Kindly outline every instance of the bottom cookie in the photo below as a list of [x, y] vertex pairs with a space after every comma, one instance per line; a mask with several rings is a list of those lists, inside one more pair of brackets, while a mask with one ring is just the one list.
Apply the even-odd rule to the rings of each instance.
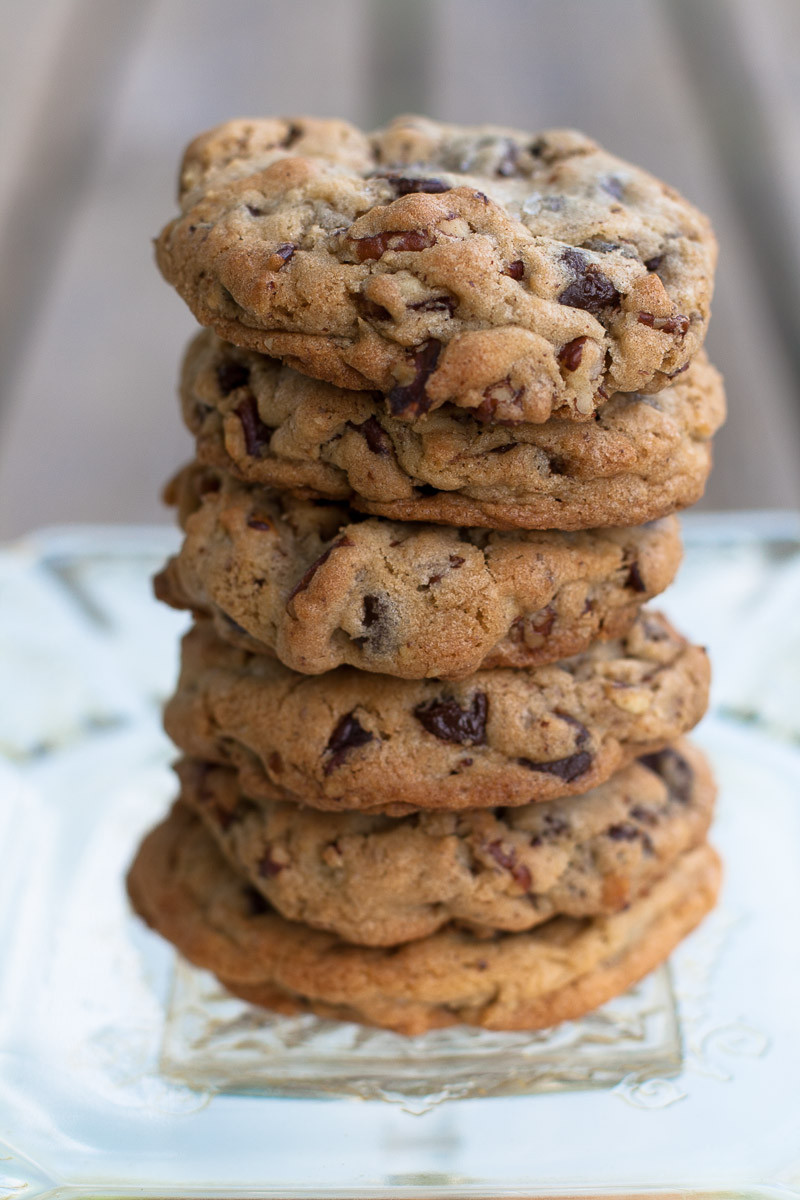
[[410, 1034], [459, 1023], [500, 1030], [539, 1029], [578, 1017], [617, 995], [657, 966], [716, 903], [721, 864], [707, 844], [682, 855], [668, 874], [628, 908], [611, 916], [586, 919], [555, 917], [532, 932], [495, 934], [487, 939], [450, 926], [426, 938], [389, 949], [353, 946], [330, 934], [284, 919], [270, 909], [264, 898], [230, 868], [199, 820], [178, 802], [167, 819], [145, 838], [128, 875], [128, 890], [136, 911], [194, 964], [212, 971], [231, 992], [249, 1001], [284, 1013], [303, 1012], [375, 1025]]

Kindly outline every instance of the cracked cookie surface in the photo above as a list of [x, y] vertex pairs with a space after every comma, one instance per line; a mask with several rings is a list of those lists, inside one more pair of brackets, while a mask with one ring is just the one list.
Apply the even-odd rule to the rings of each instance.
[[236, 475], [241, 480], [323, 498], [347, 500], [362, 510], [395, 518], [501, 528], [570, 529], [637, 524], [661, 517], [695, 502], [702, 494], [711, 464], [711, 438], [724, 420], [725, 402], [721, 378], [701, 351], [687, 372], [653, 397], [616, 393], [587, 424], [553, 418], [544, 424], [488, 425], [449, 404], [413, 424], [390, 416], [380, 395], [337, 388], [309, 378], [261, 354], [235, 347], [205, 330], [190, 344], [182, 367], [181, 394], [184, 419], [196, 438], [198, 461]]
[[493, 126], [461, 127], [405, 116], [369, 136], [340, 121], [256, 119], [231, 121], [197, 138], [186, 150], [181, 174], [180, 213], [157, 238], [157, 263], [199, 319], [231, 342], [280, 357], [303, 372], [348, 388], [381, 390], [394, 416], [411, 420], [446, 403], [463, 406], [487, 422], [542, 422], [555, 413], [584, 420], [615, 391], [658, 391], [683, 369], [704, 342], [717, 249], [708, 220], [675, 191], [644, 171], [609, 154], [584, 135], [566, 130], [532, 134]]
[[577, 1017], [616, 996], [659, 964], [714, 904], [719, 886], [719, 860], [707, 844], [682, 855], [648, 893], [614, 915], [581, 920], [560, 916], [529, 932], [500, 934], [490, 940], [450, 927], [401, 947], [383, 948], [348, 945], [332, 934], [289, 921], [273, 912], [261, 896], [227, 864], [200, 820], [178, 803], [169, 817], [145, 838], [128, 875], [128, 891], [137, 913], [195, 965], [212, 970], [229, 990], [251, 1002], [287, 1013], [304, 1012], [382, 1026], [407, 1034], [459, 1023], [498, 1029], [537, 1029]]
[[182, 802], [199, 815], [230, 862], [285, 918], [331, 931], [350, 943], [390, 946], [427, 936], [455, 919], [481, 932], [526, 930], [560, 914], [577, 918], [612, 914], [636, 899], [669, 869], [673, 860], [705, 839], [713, 808], [714, 785], [702, 752], [683, 741], [638, 760], [583, 796], [514, 808], [418, 813], [397, 819], [376, 813], [324, 813], [291, 803], [252, 800], [242, 794], [233, 770], [187, 759], [178, 764]]
[[272, 658], [235, 648], [218, 639], [209, 621], [199, 621], [183, 640], [182, 669], [177, 691], [164, 710], [168, 735], [187, 756], [236, 768], [245, 795], [299, 801], [321, 809], [380, 809], [399, 816], [414, 808], [466, 808], [519, 805], [585, 792], [640, 755], [660, 749], [694, 726], [708, 706], [708, 659], [703, 649], [689, 644], [660, 615], [643, 611], [623, 639], [596, 643], [582, 655], [530, 670], [486, 669], [459, 681], [401, 680], [344, 667], [315, 678], [297, 674]]
[[524, 667], [544, 664], [585, 650], [595, 638], [616, 638], [628, 630], [643, 602], [662, 591], [673, 579], [682, 555], [677, 518], [642, 527], [578, 532], [499, 532], [361, 518], [341, 504], [309, 501], [241, 484], [220, 472], [189, 466], [170, 485], [186, 534], [181, 551], [156, 578], [156, 594], [166, 602], [213, 618], [219, 636], [246, 649], [276, 655], [288, 668], [315, 675], [344, 664], [401, 678], [462, 677], [482, 667]]

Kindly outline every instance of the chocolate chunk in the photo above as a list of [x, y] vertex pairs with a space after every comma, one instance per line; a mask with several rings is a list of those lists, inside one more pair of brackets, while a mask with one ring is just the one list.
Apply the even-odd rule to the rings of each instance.
[[406, 231], [388, 231], [368, 237], [354, 240], [355, 255], [358, 261], [378, 260], [389, 250], [400, 252], [409, 251], [418, 252], [433, 245], [436, 240], [430, 230], [408, 230]]
[[634, 825], [630, 823], [624, 822], [609, 827], [607, 831], [607, 836], [614, 841], [633, 841], [638, 839], [642, 832]]
[[669, 334], [677, 333], [681, 336], [685, 335], [689, 328], [691, 323], [689, 318], [681, 313], [668, 317], [657, 317], [648, 312], [638, 312], [638, 322], [659, 331]]
[[292, 600], [301, 592], [307, 589], [315, 574], [337, 548], [345, 546], [352, 546], [352, 541], [345, 535], [334, 542], [311, 564], [287, 597], [287, 609]]
[[653, 827], [658, 824], [658, 816], [653, 810], [642, 805], [635, 805], [630, 810], [630, 815], [638, 822]]
[[275, 272], [280, 270], [294, 255], [297, 248], [294, 244], [288, 243], [284, 243], [277, 246], [273, 253], [267, 261], [267, 269]]
[[518, 281], [524, 277], [524, 264], [522, 260], [514, 260], [505, 267], [501, 273]]
[[431, 312], [446, 311], [451, 317], [454, 313], [457, 306], [457, 300], [451, 296], [435, 296], [413, 303], [407, 306], [410, 310], [416, 311]]
[[466, 559], [458, 555], [452, 554], [449, 557], [449, 562], [452, 569], [457, 569], [463, 565]]
[[263, 915], [271, 911], [271, 907], [263, 895], [250, 885], [246, 885], [243, 889], [243, 893], [247, 908], [247, 914], [253, 917]]
[[249, 516], [246, 523], [249, 528], [261, 531], [267, 531], [271, 532], [275, 530], [275, 526], [269, 518], [263, 518], [255, 516]]
[[517, 760], [519, 764], [533, 771], [554, 775], [565, 782], [571, 782], [585, 773], [592, 764], [592, 754], [582, 751], [561, 759], [547, 762], [537, 762], [523, 757]]
[[293, 122], [288, 125], [287, 132], [282, 142], [280, 143], [283, 148], [290, 148], [302, 137], [303, 131], [301, 126]]
[[558, 355], [558, 360], [565, 369], [571, 372], [576, 370], [580, 365], [582, 358], [584, 344], [589, 340], [587, 336], [581, 336], [572, 340], [563, 346]]
[[486, 724], [488, 713], [488, 700], [485, 693], [477, 692], [473, 695], [470, 707], [466, 710], [461, 708], [455, 699], [445, 697], [418, 705], [414, 710], [414, 716], [428, 732], [443, 741], [466, 745], [482, 745], [486, 743]]
[[501, 177], [510, 177], [516, 175], [518, 171], [520, 151], [520, 147], [511, 138], [506, 138], [503, 153], [495, 169], [495, 174]]
[[510, 873], [515, 881], [526, 892], [531, 886], [532, 879], [529, 869], [523, 864], [517, 862], [516, 853], [513, 847], [505, 849], [501, 841], [497, 840], [487, 846], [488, 851], [498, 864]]
[[435, 340], [429, 340], [414, 351], [412, 360], [415, 373], [413, 381], [406, 385], [397, 385], [388, 393], [388, 403], [392, 414], [396, 416], [401, 415], [417, 416], [428, 411], [431, 403], [425, 393], [425, 384], [435, 369], [441, 349], [441, 343]]
[[364, 596], [363, 607], [362, 623], [365, 628], [370, 628], [376, 624], [386, 612], [386, 601], [377, 595], [369, 594]]
[[271, 847], [268, 846], [263, 856], [258, 860], [257, 867], [258, 873], [263, 877], [273, 877], [279, 874], [284, 868], [286, 864], [278, 862], [271, 856]]
[[332, 754], [324, 768], [324, 773], [328, 775], [343, 762], [349, 752], [372, 741], [375, 737], [372, 733], [364, 729], [351, 711], [340, 719], [333, 731], [324, 752]]
[[415, 193], [436, 194], [443, 193], [451, 190], [452, 185], [435, 178], [410, 177], [394, 174], [384, 174], [377, 176], [387, 180], [390, 184], [398, 197]]
[[661, 254], [644, 261], [644, 264], [648, 272], [654, 273], [658, 271], [663, 262], [665, 255]]
[[606, 308], [617, 308], [620, 302], [620, 295], [613, 283], [595, 264], [588, 263], [584, 255], [572, 248], [568, 248], [561, 255], [562, 261], [574, 272], [576, 277], [560, 294], [557, 298], [562, 305], [578, 308], [596, 314]]
[[662, 778], [666, 784], [672, 797], [680, 803], [688, 804], [691, 798], [694, 776], [693, 769], [687, 760], [675, 750], [669, 747], [659, 752], [639, 757], [639, 762]]
[[626, 586], [637, 592], [642, 593], [646, 592], [647, 588], [640, 571], [638, 561], [634, 560], [630, 567], [626, 582]]
[[249, 395], [240, 402], [235, 411], [242, 425], [247, 453], [253, 457], [259, 457], [263, 449], [268, 446], [272, 435], [272, 430], [261, 419], [259, 414], [256, 400], [253, 395]]
[[388, 456], [391, 452], [391, 441], [375, 416], [371, 416], [364, 422], [359, 425], [350, 425], [363, 435], [367, 444], [368, 449], [373, 453], [380, 456]]
[[235, 361], [223, 361], [216, 367], [216, 376], [219, 388], [223, 396], [227, 396], [233, 391], [249, 383], [250, 375], [250, 368], [243, 364]]

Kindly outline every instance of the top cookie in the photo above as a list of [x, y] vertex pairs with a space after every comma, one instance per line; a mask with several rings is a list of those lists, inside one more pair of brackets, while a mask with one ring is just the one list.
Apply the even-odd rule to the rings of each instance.
[[615, 391], [657, 391], [685, 367], [702, 344], [709, 315], [716, 247], [708, 220], [673, 190], [647, 173], [612, 156], [581, 134], [561, 130], [535, 135], [493, 126], [459, 127], [406, 116], [367, 136], [344, 122], [312, 119], [231, 121], [196, 139], [186, 151], [181, 176], [181, 216], [165, 227], [157, 242], [158, 265], [201, 321], [232, 342], [277, 356], [306, 373], [348, 388], [382, 390], [393, 415], [412, 419], [449, 401], [472, 410], [483, 421], [542, 422], [554, 414], [584, 420]]

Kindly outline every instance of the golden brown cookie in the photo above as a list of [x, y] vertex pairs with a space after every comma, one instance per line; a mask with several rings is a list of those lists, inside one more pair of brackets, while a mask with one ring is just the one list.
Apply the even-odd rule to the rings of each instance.
[[637, 524], [664, 516], [695, 502], [702, 494], [711, 465], [711, 439], [725, 417], [725, 401], [721, 378], [701, 351], [686, 372], [655, 396], [616, 393], [587, 424], [554, 418], [543, 424], [486, 424], [450, 404], [413, 423], [392, 417], [379, 394], [341, 389], [309, 378], [263, 355], [234, 347], [205, 330], [191, 343], [183, 364], [181, 394], [184, 419], [196, 438], [199, 462], [221, 468], [242, 480], [314, 497], [346, 500], [364, 511], [397, 518], [497, 528], [570, 529]]
[[210, 469], [189, 467], [179, 475], [170, 490], [178, 504], [186, 536], [181, 550], [156, 579], [157, 596], [171, 605], [213, 618], [219, 636], [244, 648], [276, 655], [286, 666], [305, 674], [319, 674], [343, 664], [403, 678], [463, 677], [480, 668], [536, 666], [584, 651], [594, 639], [619, 637], [629, 629], [642, 603], [663, 590], [673, 579], [682, 555], [677, 518], [636, 528], [575, 532], [501, 532], [365, 519], [340, 504], [298, 500], [284, 494], [246, 486]]
[[682, 740], [674, 746], [639, 759], [585, 795], [521, 807], [437, 812], [421, 811], [399, 819], [376, 813], [324, 813], [292, 803], [250, 799], [242, 794], [234, 770], [190, 759], [178, 763], [182, 802], [200, 816], [233, 868], [248, 880], [283, 917], [332, 932], [349, 942], [367, 945], [392, 945], [429, 936], [454, 919], [478, 930], [524, 931], [560, 914], [578, 918], [612, 914], [632, 902], [668, 871], [675, 859], [705, 839], [716, 794], [708, 765], [701, 752]]
[[145, 838], [128, 876], [129, 895], [137, 912], [194, 964], [213, 971], [229, 990], [249, 1001], [288, 1013], [311, 1011], [319, 1015], [382, 1026], [407, 1034], [459, 1023], [494, 1029], [537, 1029], [580, 1016], [628, 988], [660, 963], [714, 905], [721, 871], [716, 854], [706, 844], [683, 855], [647, 894], [612, 916], [578, 919], [559, 916], [531, 932], [498, 934], [489, 939], [449, 927], [426, 938], [389, 949], [348, 945], [332, 934], [289, 921], [271, 911], [262, 896], [228, 866], [198, 818], [178, 803], [167, 820]]
[[485, 670], [459, 681], [401, 680], [344, 667], [317, 677], [299, 675], [268, 656], [246, 653], [219, 640], [209, 621], [201, 621], [184, 637], [181, 681], [164, 714], [167, 733], [187, 756], [236, 768], [245, 795], [293, 800], [328, 810], [380, 808], [398, 815], [415, 808], [449, 809], [520, 805], [585, 792], [640, 755], [660, 749], [694, 726], [707, 708], [708, 660], [702, 648], [689, 645], [661, 616], [644, 611], [623, 639], [596, 643], [581, 655], [532, 670]]
[[305, 373], [353, 389], [379, 388], [395, 416], [409, 420], [449, 402], [472, 411], [485, 421], [542, 422], [554, 413], [585, 420], [616, 391], [657, 391], [687, 365], [704, 341], [717, 249], [708, 220], [671, 188], [572, 131], [530, 133], [491, 126], [463, 127], [405, 116], [369, 136], [340, 121], [255, 119], [230, 122], [197, 138], [185, 153], [181, 179], [181, 213], [157, 238], [158, 265], [199, 319], [229, 341], [280, 357]]

